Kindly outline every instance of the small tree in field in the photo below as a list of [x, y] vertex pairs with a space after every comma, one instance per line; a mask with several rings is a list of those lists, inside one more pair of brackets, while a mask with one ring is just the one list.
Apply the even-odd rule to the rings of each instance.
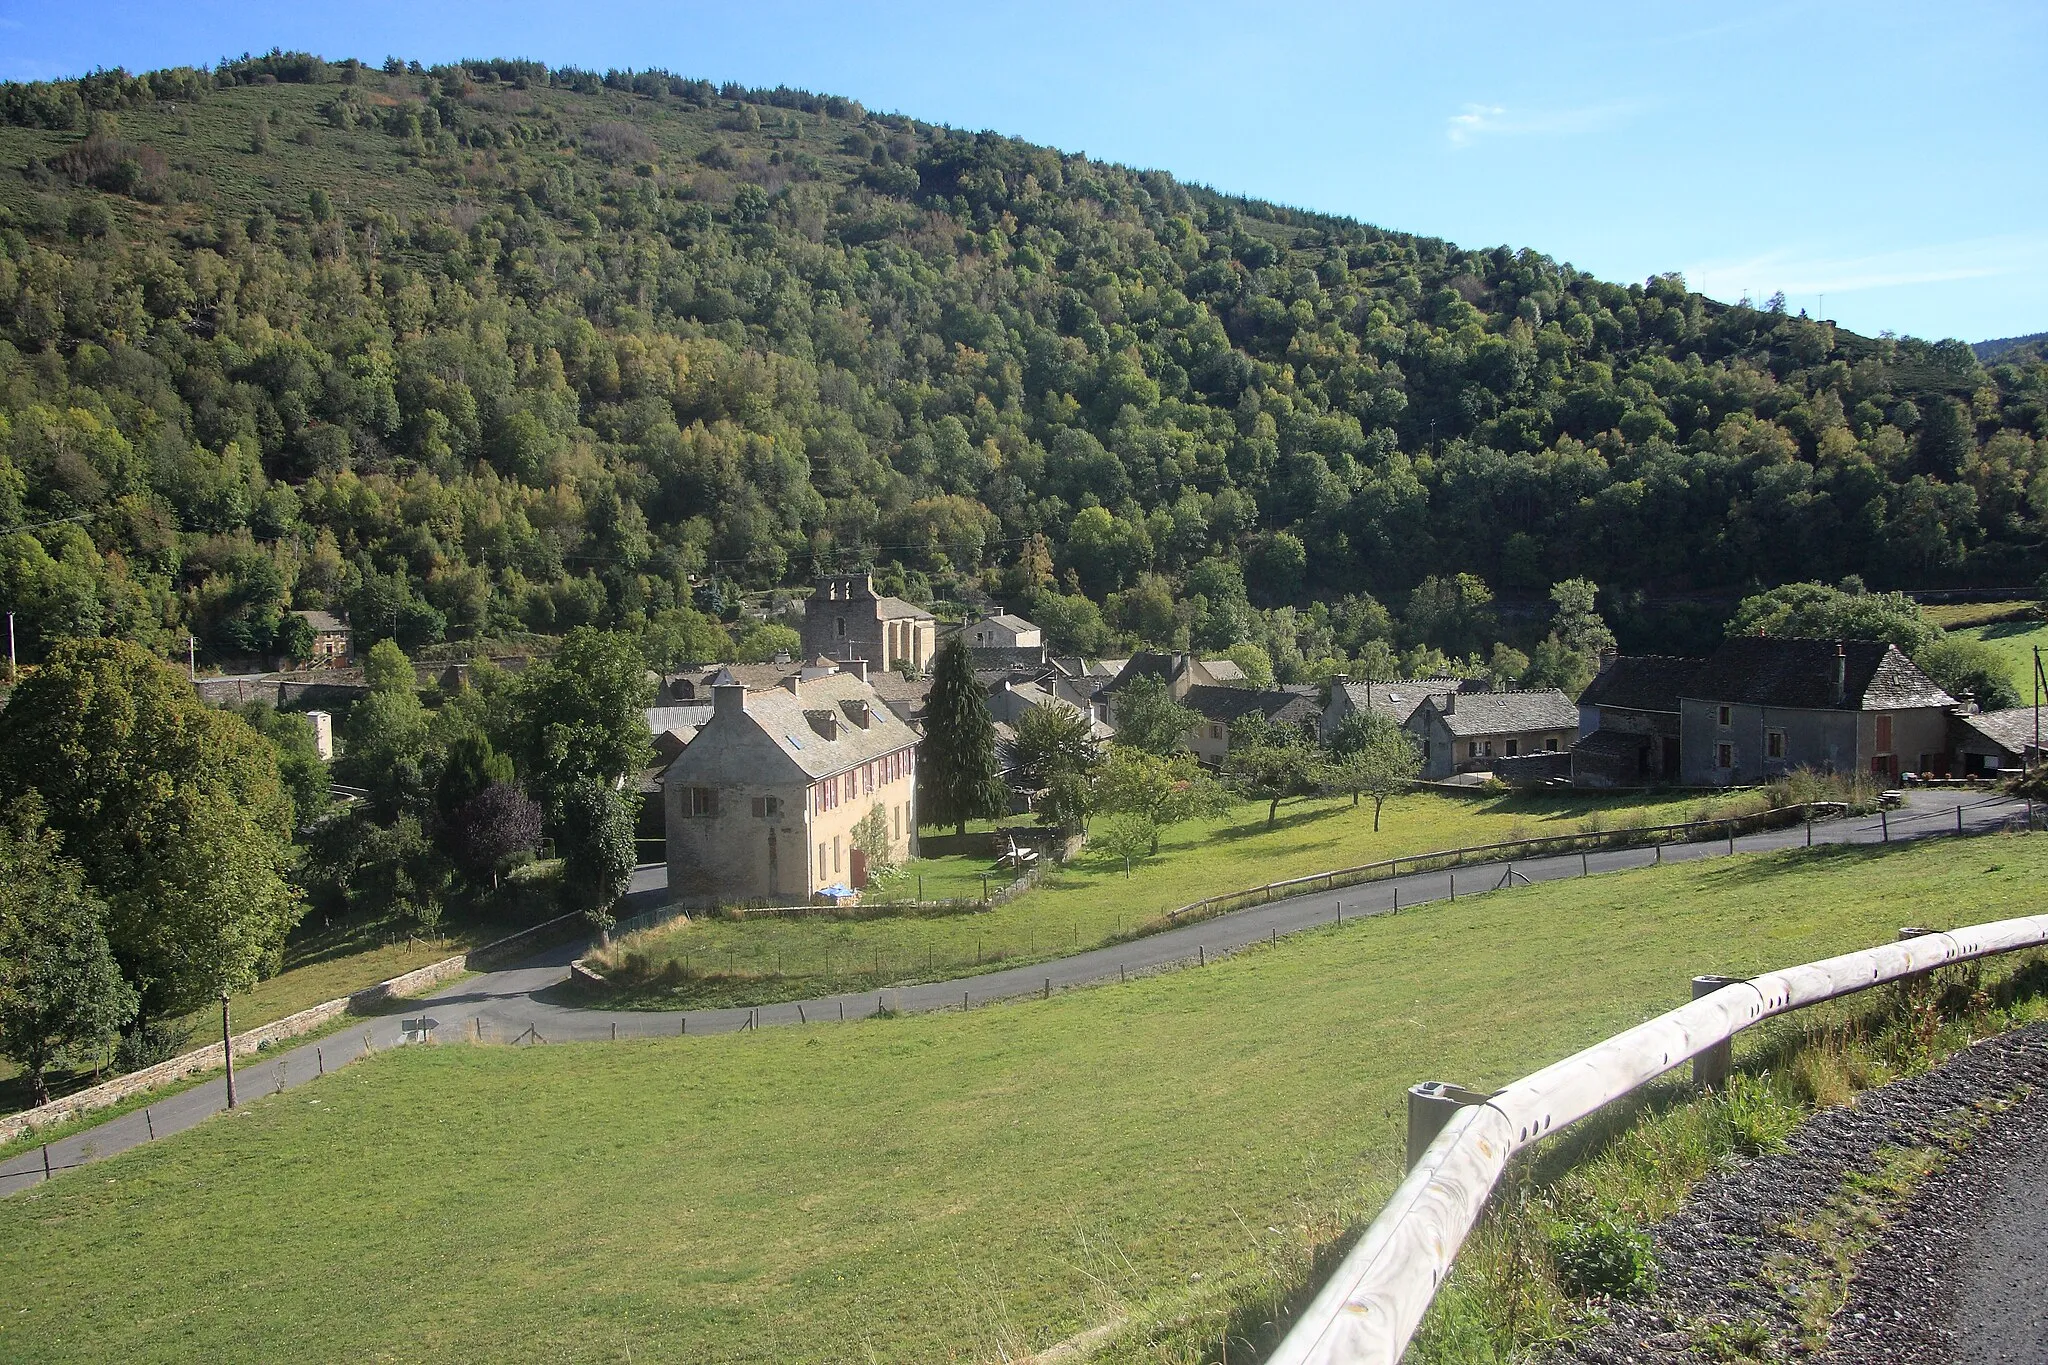
[[1199, 766], [1191, 754], [1182, 753], [1166, 759], [1121, 745], [1113, 747], [1097, 771], [1091, 808], [1109, 815], [1132, 814], [1143, 816], [1150, 826], [1148, 852], [1158, 854], [1160, 832], [1166, 827], [1200, 815], [1213, 813], [1228, 806], [1228, 797]]
[[1374, 832], [1379, 832], [1383, 803], [1390, 796], [1408, 788], [1420, 772], [1420, 756], [1412, 737], [1388, 716], [1369, 709], [1348, 715], [1332, 737], [1332, 759], [1326, 771], [1325, 784], [1332, 790], [1350, 793], [1355, 807], [1362, 793], [1374, 799]]
[[1267, 825], [1275, 822], [1280, 801], [1305, 795], [1316, 789], [1321, 764], [1317, 753], [1298, 732], [1283, 726], [1274, 726], [1254, 712], [1234, 723], [1224, 778], [1226, 785], [1242, 797], [1268, 802]]
[[1104, 851], [1123, 860], [1126, 877], [1130, 875], [1132, 860], [1157, 851], [1158, 829], [1149, 816], [1138, 812], [1127, 812], [1114, 815], [1103, 821], [1093, 839]]

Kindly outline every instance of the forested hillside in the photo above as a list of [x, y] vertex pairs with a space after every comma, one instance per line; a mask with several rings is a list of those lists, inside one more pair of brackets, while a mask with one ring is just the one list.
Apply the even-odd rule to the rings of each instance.
[[[1021, 142], [872, 114], [848, 99], [509, 62], [371, 68], [278, 53], [219, 67], [0, 88], [0, 529], [0, 589], [30, 662], [63, 634], [112, 634], [181, 653], [188, 630], [218, 657], [292, 649], [288, 607], [344, 608], [361, 636], [420, 646], [605, 624], [639, 632], [654, 664], [731, 651], [737, 591], [804, 583], [816, 569], [872, 561], [892, 589], [926, 600], [986, 592], [1039, 618], [1061, 648], [1257, 642], [1294, 678], [1406, 652], [1413, 667], [1490, 644], [1474, 626], [1488, 589], [1541, 602], [1554, 579], [1594, 579], [1628, 639], [1647, 640], [1643, 596], [1859, 575], [1873, 586], [2031, 582], [2046, 567], [2048, 364], [1983, 368], [1966, 343], [1863, 338], [1773, 307], [1720, 306], [1669, 277], [1624, 286], [1593, 279], [1532, 250], [1478, 250], [1253, 202]], [[1606, 187], [1564, 187], [1596, 214]]]

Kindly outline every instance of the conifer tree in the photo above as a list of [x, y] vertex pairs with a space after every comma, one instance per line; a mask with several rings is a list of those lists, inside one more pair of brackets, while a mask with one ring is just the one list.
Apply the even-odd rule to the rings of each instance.
[[956, 633], [939, 648], [935, 662], [933, 683], [927, 703], [926, 737], [920, 749], [919, 782], [922, 809], [931, 824], [954, 824], [957, 833], [964, 834], [967, 820], [997, 815], [1003, 806], [994, 728], [982, 690], [974, 678], [964, 637]]

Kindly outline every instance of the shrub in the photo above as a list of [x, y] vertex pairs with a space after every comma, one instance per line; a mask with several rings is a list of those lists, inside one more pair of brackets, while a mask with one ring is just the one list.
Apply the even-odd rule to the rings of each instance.
[[1550, 1255], [1561, 1287], [1573, 1297], [1637, 1300], [1647, 1297], [1654, 1287], [1655, 1265], [1653, 1247], [1647, 1235], [1628, 1225], [1603, 1217], [1591, 1223], [1565, 1222], [1552, 1225], [1548, 1234]]

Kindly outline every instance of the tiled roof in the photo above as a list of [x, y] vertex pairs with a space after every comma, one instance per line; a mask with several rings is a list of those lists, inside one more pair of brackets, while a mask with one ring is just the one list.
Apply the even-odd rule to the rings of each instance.
[[311, 609], [303, 609], [293, 613], [305, 621], [309, 627], [317, 633], [346, 633], [349, 629], [348, 625], [331, 613], [323, 610]]
[[[1806, 709], [1874, 710], [1953, 706], [1956, 702], [1892, 644], [1874, 641], [1741, 637], [1725, 641], [1681, 692], [1683, 697], [1710, 702]], [[1845, 685], [1842, 701], [1835, 701], [1833, 690], [1838, 648], [1844, 665]]]
[[658, 736], [668, 731], [699, 727], [709, 719], [712, 713], [712, 704], [707, 693], [705, 700], [645, 708], [644, 713], [650, 733]]
[[1036, 668], [1047, 666], [1049, 661], [1043, 646], [979, 646], [969, 645], [968, 650], [971, 667], [978, 672], [1022, 666]]
[[1681, 694], [1708, 662], [1704, 658], [1647, 655], [1613, 657], [1580, 695], [1578, 705], [1677, 714]]
[[1577, 728], [1577, 706], [1558, 689], [1515, 692], [1457, 693], [1454, 706], [1446, 713], [1443, 698], [1433, 697], [1429, 699], [1454, 737], [1509, 734]]
[[1204, 661], [1204, 665], [1215, 682], [1222, 685], [1241, 686], [1247, 683], [1248, 679], [1241, 666], [1231, 659], [1215, 659]]

